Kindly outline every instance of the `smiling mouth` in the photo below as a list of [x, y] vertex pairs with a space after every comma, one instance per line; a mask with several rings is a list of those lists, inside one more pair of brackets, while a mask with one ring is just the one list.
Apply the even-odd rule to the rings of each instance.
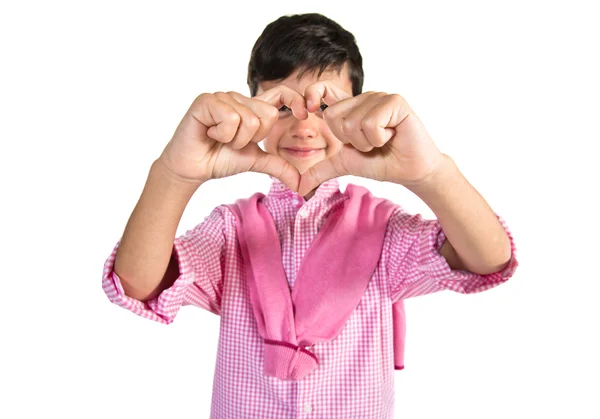
[[303, 149], [285, 148], [281, 148], [288, 154], [297, 157], [309, 157], [315, 155], [320, 152], [325, 150], [324, 148], [318, 149]]

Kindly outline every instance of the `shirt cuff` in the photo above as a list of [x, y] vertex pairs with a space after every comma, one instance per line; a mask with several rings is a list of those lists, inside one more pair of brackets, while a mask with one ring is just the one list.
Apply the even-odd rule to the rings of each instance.
[[464, 270], [452, 270], [445, 258], [440, 253], [440, 249], [447, 238], [438, 220], [432, 224], [429, 234], [423, 236], [424, 241], [421, 245], [428, 250], [423, 252], [421, 260], [418, 269], [433, 277], [440, 288], [467, 294], [481, 292], [495, 287], [505, 282], [512, 277], [518, 266], [516, 254], [516, 249], [513, 237], [506, 223], [501, 217], [496, 214], [506, 232], [510, 242], [511, 250], [511, 256], [509, 261], [503, 269], [497, 272], [483, 275]]
[[121, 307], [129, 310], [142, 317], [166, 324], [170, 324], [183, 304], [183, 299], [187, 288], [193, 281], [193, 275], [190, 268], [191, 265], [187, 259], [187, 254], [176, 240], [174, 244], [174, 252], [179, 268], [180, 275], [169, 288], [164, 290], [156, 297], [145, 302], [136, 299], [128, 296], [124, 292], [120, 278], [114, 271], [114, 263], [117, 250], [120, 244], [120, 241], [116, 244], [104, 265], [102, 285], [104, 291], [111, 302]]

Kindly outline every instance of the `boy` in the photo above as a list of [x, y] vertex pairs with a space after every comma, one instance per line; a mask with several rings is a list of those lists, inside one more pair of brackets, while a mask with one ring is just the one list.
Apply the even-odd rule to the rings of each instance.
[[[352, 34], [322, 15], [309, 14], [283, 17], [268, 25], [253, 48], [247, 76], [252, 98], [234, 92], [199, 95], [186, 113], [160, 157], [152, 165], [145, 188], [123, 234], [104, 266], [103, 287], [110, 300], [142, 316], [164, 323], [172, 322], [181, 305], [197, 305], [222, 317], [211, 413], [211, 418], [393, 418], [394, 389], [393, 385], [394, 355], [392, 328], [392, 304], [403, 299], [447, 289], [469, 294], [495, 287], [510, 278], [517, 266], [512, 238], [493, 211], [460, 173], [451, 159], [438, 150], [422, 124], [401, 96], [374, 92], [362, 93], [362, 59]], [[267, 197], [256, 193], [251, 199], [215, 208], [204, 221], [181, 237], [173, 238], [187, 202], [203, 182], [252, 170], [270, 175], [273, 182]], [[419, 196], [434, 212], [438, 220], [423, 220], [420, 215], [411, 216], [390, 201], [375, 198], [349, 184], [346, 193], [339, 192], [337, 176], [352, 175], [401, 184]], [[264, 139], [265, 153], [257, 144]]]

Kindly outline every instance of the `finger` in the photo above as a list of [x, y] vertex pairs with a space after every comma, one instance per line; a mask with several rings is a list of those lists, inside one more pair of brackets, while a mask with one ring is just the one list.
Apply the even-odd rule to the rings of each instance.
[[335, 118], [330, 124], [336, 127], [339, 126], [345, 141], [349, 141], [356, 149], [362, 152], [369, 152], [376, 146], [370, 142], [363, 129], [363, 125], [366, 117], [370, 114], [374, 106], [376, 106], [386, 94], [383, 93], [365, 95], [365, 98], [346, 115]]
[[328, 159], [321, 161], [310, 168], [302, 174], [298, 188], [298, 193], [302, 196], [304, 196], [316, 188], [324, 182], [331, 179], [349, 174], [343, 164], [341, 154], [343, 150]]
[[275, 123], [279, 117], [279, 110], [274, 106], [261, 100], [257, 100], [253, 98], [249, 98], [235, 92], [228, 92], [229, 95], [235, 100], [248, 108], [260, 120], [260, 125], [250, 141], [257, 143], [266, 138]]
[[245, 147], [251, 140], [253, 138], [260, 127], [261, 123], [259, 118], [248, 108], [237, 101], [230, 95], [222, 92], [218, 92], [214, 94], [218, 99], [228, 104], [237, 112], [240, 117], [240, 122], [236, 133], [230, 143], [231, 148], [235, 150], [239, 150]]
[[409, 115], [414, 113], [404, 98], [397, 94], [386, 95], [378, 101], [378, 103], [371, 108], [368, 113], [363, 116], [361, 126], [364, 134], [370, 143], [375, 147], [381, 147], [396, 135], [396, 129]]
[[317, 82], [310, 85], [305, 89], [304, 96], [306, 100], [307, 108], [309, 112], [316, 112], [321, 105], [321, 101], [322, 101], [329, 106], [346, 99], [352, 98], [353, 96], [328, 80], [326, 81]]
[[280, 85], [260, 94], [254, 97], [254, 99], [260, 100], [268, 103], [275, 107], [279, 110], [284, 105], [292, 109], [293, 115], [299, 119], [308, 119], [308, 113], [305, 98], [298, 92], [286, 86]]
[[[351, 144], [351, 138], [347, 135], [345, 131], [351, 133], [353, 128], [351, 125], [344, 128], [343, 125], [348, 116], [357, 109], [362, 109], [361, 112], [366, 112], [362, 107], [375, 96], [373, 93], [363, 93], [363, 94], [338, 102], [327, 108], [323, 113], [323, 117], [333, 134], [341, 141], [345, 144]], [[351, 120], [347, 123], [351, 124], [353, 120]]]
[[300, 181], [300, 174], [296, 168], [291, 163], [279, 156], [266, 153], [260, 149], [258, 149], [258, 156], [250, 171], [268, 174], [275, 177], [284, 183], [293, 191], [297, 191]]
[[362, 117], [361, 124], [361, 129], [364, 136], [372, 147], [376, 148], [381, 147], [387, 143], [396, 133], [393, 122], [397, 110], [393, 105], [393, 101], [391, 101], [386, 98], [384, 101], [378, 103], [374, 106]]
[[213, 95], [199, 96], [199, 104], [192, 107], [191, 112], [192, 117], [208, 128], [206, 135], [217, 142], [227, 143], [231, 142], [235, 135], [241, 120], [240, 116], [231, 105], [218, 99]]

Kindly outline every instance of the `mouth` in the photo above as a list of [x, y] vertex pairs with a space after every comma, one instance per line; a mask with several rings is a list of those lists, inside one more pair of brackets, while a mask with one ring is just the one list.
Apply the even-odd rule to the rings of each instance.
[[282, 148], [283, 151], [289, 155], [296, 157], [310, 157], [315, 155], [325, 150], [325, 148], [313, 149], [290, 148]]

